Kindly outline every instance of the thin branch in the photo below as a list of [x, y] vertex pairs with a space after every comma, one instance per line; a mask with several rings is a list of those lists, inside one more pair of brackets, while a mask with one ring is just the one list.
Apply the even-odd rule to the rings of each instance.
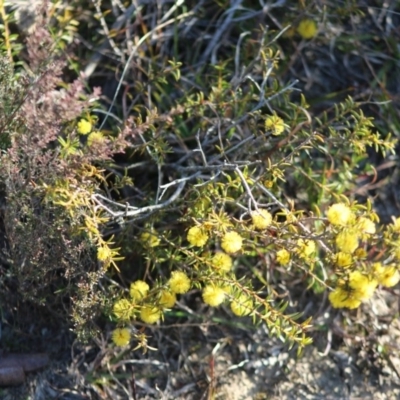
[[[172, 196], [168, 200], [163, 203], [145, 207], [138, 208], [136, 207], [123, 205], [119, 203], [113, 201], [98, 194], [91, 195], [91, 197], [96, 203], [110, 214], [114, 218], [125, 217], [123, 218], [138, 216], [138, 215], [150, 212], [158, 211], [165, 208], [174, 202], [179, 196], [183, 190], [185, 186], [186, 182], [181, 182]], [[120, 211], [116, 212], [105, 206], [99, 199], [99, 198], [117, 207], [123, 207], [125, 211]]]
[[[250, 200], [256, 210], [258, 211], [258, 208], [257, 201], [255, 200], [251, 190], [245, 178], [239, 168], [236, 168], [235, 171], [239, 176], [245, 189], [247, 194], [248, 194]], [[249, 211], [251, 211], [250, 209]]]

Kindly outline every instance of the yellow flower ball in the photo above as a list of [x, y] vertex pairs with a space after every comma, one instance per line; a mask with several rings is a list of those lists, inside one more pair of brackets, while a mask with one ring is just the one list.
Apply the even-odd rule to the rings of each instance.
[[183, 294], [187, 292], [190, 288], [191, 283], [189, 278], [188, 277], [184, 272], [178, 271], [173, 271], [171, 275], [171, 277], [168, 283], [170, 288], [173, 293], [178, 294]]
[[353, 297], [350, 292], [341, 287], [338, 287], [328, 295], [329, 299], [331, 303], [334, 308], [345, 308], [354, 309], [359, 307], [361, 303], [362, 302], [358, 299]]
[[339, 267], [345, 268], [350, 267], [353, 261], [351, 254], [342, 252], [338, 252], [334, 257], [335, 260], [335, 264]]
[[299, 239], [297, 242], [297, 249], [296, 251], [300, 258], [307, 258], [311, 256], [316, 250], [316, 245], [314, 241], [312, 240], [307, 240]]
[[99, 144], [105, 142], [105, 138], [103, 134], [102, 133], [98, 131], [93, 131], [95, 132], [90, 133], [87, 139], [87, 145], [90, 147], [97, 143]]
[[205, 245], [208, 239], [209, 238], [207, 233], [202, 229], [199, 227], [195, 226], [191, 228], [190, 228], [187, 235], [187, 239], [190, 244], [194, 246], [201, 247]]
[[398, 269], [393, 265], [384, 267], [379, 263], [375, 263], [373, 267], [374, 267], [375, 276], [376, 276], [380, 284], [386, 287], [392, 287], [396, 285], [400, 280], [400, 275]]
[[97, 248], [97, 260], [105, 262], [110, 261], [112, 254], [111, 249], [105, 244]]
[[144, 246], [147, 247], [153, 248], [156, 247], [160, 244], [160, 240], [158, 236], [153, 233], [147, 232], [145, 232], [141, 234], [140, 239]]
[[125, 328], [118, 328], [113, 331], [112, 335], [112, 339], [116, 346], [122, 347], [128, 345], [130, 341], [131, 335], [129, 330]]
[[241, 236], [236, 232], [228, 232], [223, 236], [221, 244], [222, 249], [227, 253], [230, 254], [234, 253], [240, 250], [242, 247], [243, 240]]
[[226, 292], [223, 288], [217, 287], [212, 285], [208, 285], [203, 289], [202, 296], [204, 302], [209, 305], [213, 307], [217, 307], [218, 306], [224, 301]]
[[327, 214], [328, 221], [333, 225], [342, 226], [346, 226], [353, 220], [354, 216], [350, 208], [346, 205], [342, 203], [336, 203], [338, 204], [334, 204], [328, 209]]
[[303, 19], [299, 24], [297, 28], [297, 31], [301, 37], [305, 39], [309, 39], [313, 38], [316, 34], [318, 29], [317, 30], [317, 25], [315, 21], [307, 18], [308, 19]]
[[337, 248], [341, 251], [347, 253], [353, 253], [357, 248], [359, 244], [358, 239], [358, 233], [354, 230], [344, 230], [337, 235], [335, 241]]
[[133, 300], [137, 301], [141, 301], [142, 300], [147, 296], [149, 289], [149, 285], [145, 282], [141, 280], [138, 280], [130, 284], [130, 294]]
[[82, 119], [78, 122], [77, 127], [78, 134], [85, 135], [91, 132], [92, 128], [92, 124], [90, 122], [85, 119]]
[[260, 211], [255, 211], [251, 213], [251, 216], [253, 224], [255, 229], [259, 230], [263, 230], [270, 226], [272, 222], [272, 215], [266, 210], [258, 210]]
[[371, 220], [365, 217], [361, 217], [358, 221], [357, 226], [360, 231], [364, 234], [371, 235], [376, 233], [376, 228], [375, 223]]
[[271, 189], [273, 187], [274, 183], [274, 181], [272, 180], [265, 180], [263, 183], [263, 184], [267, 189]]
[[280, 249], [276, 254], [276, 259], [278, 263], [282, 266], [289, 264], [290, 260], [291, 257], [289, 252], [285, 249]]
[[378, 281], [374, 279], [371, 279], [363, 274], [359, 271], [354, 271], [349, 274], [349, 286], [353, 291], [353, 297], [361, 301], [371, 298], [378, 284]]
[[175, 304], [177, 300], [175, 294], [169, 291], [165, 290], [161, 292], [159, 303], [162, 308], [172, 308]]
[[113, 307], [113, 312], [116, 317], [120, 320], [128, 320], [132, 317], [133, 313], [133, 309], [132, 304], [131, 302], [125, 299], [121, 299], [116, 302]]
[[271, 131], [272, 135], [277, 136], [283, 133], [285, 129], [285, 125], [283, 120], [281, 118], [274, 114], [267, 117], [265, 121], [265, 127], [266, 131]]
[[232, 259], [229, 255], [222, 252], [218, 252], [212, 257], [211, 262], [212, 266], [219, 272], [224, 273], [229, 272], [232, 268], [233, 263]]
[[238, 316], [244, 316], [250, 314], [253, 308], [253, 303], [251, 299], [246, 295], [242, 293], [239, 297], [231, 302], [230, 307], [233, 313]]
[[150, 306], [143, 306], [140, 312], [140, 319], [144, 322], [148, 324], [153, 324], [157, 322], [161, 317], [162, 314], [160, 309], [156, 307]]

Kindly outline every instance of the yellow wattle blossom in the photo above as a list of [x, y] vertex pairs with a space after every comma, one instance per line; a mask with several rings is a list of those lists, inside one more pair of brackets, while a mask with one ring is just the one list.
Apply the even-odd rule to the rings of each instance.
[[92, 128], [92, 124], [87, 120], [86, 119], [82, 119], [78, 122], [77, 127], [78, 134], [85, 135], [91, 132]]
[[367, 300], [371, 298], [378, 284], [377, 279], [365, 275], [359, 271], [354, 271], [349, 274], [347, 285], [341, 284], [332, 292], [329, 295], [329, 300], [334, 308], [349, 308], [351, 309], [356, 308], [360, 305], [362, 301]]
[[158, 246], [160, 243], [160, 238], [155, 234], [151, 232], [145, 232], [140, 235], [140, 239], [144, 246], [153, 248]]
[[147, 295], [149, 290], [149, 285], [145, 282], [141, 280], [138, 280], [130, 284], [130, 295], [134, 301], [140, 301], [144, 299]]
[[238, 316], [244, 316], [250, 314], [253, 308], [253, 303], [251, 299], [246, 295], [242, 293], [239, 297], [231, 302], [230, 307], [233, 313]]
[[270, 226], [272, 222], [272, 217], [271, 213], [266, 210], [258, 210], [260, 211], [255, 211], [251, 213], [251, 216], [253, 224], [255, 229], [259, 230], [263, 230]]
[[318, 29], [315, 21], [311, 19], [307, 18], [308, 19], [303, 19], [299, 24], [296, 30], [302, 38], [306, 39], [310, 39], [314, 37], [316, 34]]
[[307, 240], [299, 239], [297, 242], [297, 247], [296, 251], [300, 258], [307, 258], [313, 254], [316, 250], [316, 245], [314, 241], [312, 240]]
[[340, 252], [334, 255], [335, 264], [339, 267], [346, 268], [352, 265], [353, 259], [351, 254], [342, 252]]
[[145, 306], [141, 309], [140, 314], [140, 319], [144, 322], [148, 324], [153, 324], [157, 322], [161, 317], [162, 313], [160, 309], [156, 307], [150, 306]]
[[268, 116], [265, 121], [265, 127], [266, 131], [271, 131], [272, 135], [277, 136], [283, 133], [285, 129], [285, 125], [283, 120], [279, 117], [277, 115], [273, 114], [273, 115]]
[[273, 187], [274, 183], [274, 181], [272, 180], [265, 180], [263, 183], [263, 184], [267, 189], [271, 189]]
[[364, 234], [371, 235], [376, 233], [376, 228], [375, 223], [371, 220], [365, 217], [361, 217], [358, 221], [357, 224], [357, 228]]
[[106, 262], [110, 260], [112, 256], [112, 252], [108, 245], [104, 244], [97, 248], [97, 259], [100, 261]]
[[380, 284], [386, 287], [392, 287], [396, 285], [400, 280], [400, 274], [396, 266], [392, 265], [388, 266], [384, 266], [383, 267], [381, 263], [375, 263], [373, 266], [374, 272], [377, 279], [379, 283]]
[[347, 253], [353, 253], [357, 248], [359, 244], [359, 240], [357, 231], [353, 230], [344, 230], [337, 235], [335, 241], [337, 248], [341, 251]]
[[224, 289], [213, 285], [207, 285], [203, 290], [202, 295], [203, 301], [207, 304], [213, 307], [216, 307], [220, 305], [225, 299], [225, 297], [226, 293]]
[[354, 271], [349, 274], [349, 286], [353, 291], [353, 297], [361, 301], [371, 298], [379, 282], [375, 279], [372, 279], [366, 276], [359, 271]]
[[289, 264], [290, 260], [291, 257], [289, 252], [285, 249], [280, 249], [276, 254], [276, 259], [278, 263], [282, 266]]
[[120, 320], [128, 320], [132, 317], [133, 313], [133, 310], [132, 303], [126, 299], [121, 299], [116, 302], [113, 307], [113, 312], [116, 317]]
[[96, 143], [101, 143], [105, 142], [105, 138], [103, 134], [99, 131], [95, 131], [90, 133], [87, 139], [87, 144], [89, 147]]
[[222, 252], [218, 252], [212, 257], [211, 262], [212, 266], [217, 270], [220, 272], [224, 273], [229, 272], [232, 268], [233, 263], [232, 259], [229, 255]]
[[176, 294], [183, 294], [187, 292], [190, 288], [191, 283], [189, 278], [188, 277], [184, 272], [178, 271], [173, 271], [171, 274], [171, 278], [170, 278], [168, 283], [171, 291]]
[[116, 346], [122, 347], [128, 345], [130, 341], [131, 337], [130, 331], [126, 328], [118, 328], [113, 331], [112, 335], [112, 339]]
[[354, 309], [359, 307], [362, 301], [352, 296], [352, 293], [344, 289], [343, 287], [339, 286], [333, 291], [328, 296], [331, 303], [334, 308], [345, 308]]
[[236, 232], [232, 231], [225, 234], [222, 239], [221, 246], [224, 251], [229, 254], [235, 253], [241, 249], [243, 240], [241, 236]]
[[209, 237], [207, 233], [202, 229], [199, 227], [195, 226], [191, 228], [190, 228], [187, 235], [187, 239], [190, 244], [197, 247], [201, 247], [205, 245]]
[[162, 291], [160, 296], [159, 305], [163, 308], [172, 308], [175, 304], [177, 300], [175, 294], [169, 291], [165, 290], [163, 291]]
[[347, 226], [354, 219], [354, 215], [350, 208], [346, 205], [342, 203], [336, 203], [338, 204], [334, 204], [330, 207], [329, 208], [327, 212], [327, 218], [329, 222], [333, 225], [342, 226]]

